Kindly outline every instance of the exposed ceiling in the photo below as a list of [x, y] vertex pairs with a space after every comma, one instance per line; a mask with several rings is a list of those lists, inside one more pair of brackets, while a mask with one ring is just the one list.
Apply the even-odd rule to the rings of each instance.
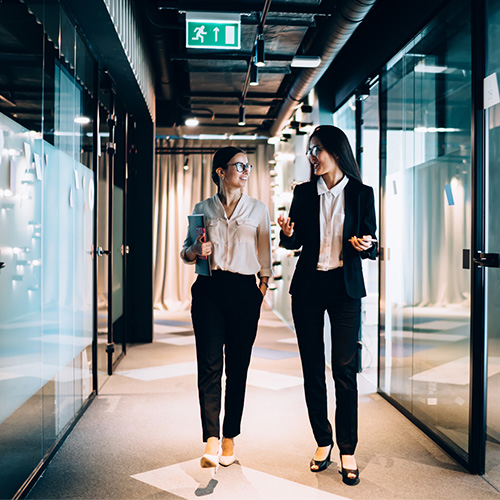
[[[170, 127], [183, 126], [186, 117], [192, 113], [197, 117], [200, 123], [198, 127], [191, 129], [182, 127], [183, 133], [238, 134], [268, 135], [291, 89], [304, 70], [290, 66], [294, 55], [322, 56], [322, 47], [318, 42], [330, 20], [337, 12], [336, 4], [349, 3], [330, 0], [237, 0], [227, 1], [187, 0], [149, 0], [136, 3], [142, 14], [145, 30], [157, 76], [157, 127]], [[241, 14], [241, 48], [237, 50], [186, 48], [185, 16], [187, 12], [195, 11], [222, 13], [234, 12]], [[254, 58], [254, 48], [260, 30], [265, 46], [265, 67], [258, 67], [258, 86], [249, 85], [251, 64]], [[245, 108], [245, 126], [238, 126], [239, 110], [242, 103]]]
[[[308, 89], [312, 88], [373, 5], [374, 0], [136, 0], [135, 5], [142, 22], [144, 34], [156, 75], [157, 114], [156, 121], [157, 128], [167, 128], [179, 134], [242, 134], [264, 136], [273, 135], [307, 95]], [[33, 130], [40, 124], [41, 112], [39, 93], [43, 85], [54, 84], [46, 80], [42, 83], [43, 30], [25, 4], [12, 0], [0, 0], [1, 23], [0, 32], [0, 61], [4, 70], [0, 76], [0, 111], [14, 118]], [[186, 49], [185, 12], [238, 13], [241, 19], [241, 46], [240, 50]], [[259, 31], [265, 46], [265, 66], [259, 68], [258, 86], [250, 86], [250, 68]], [[290, 63], [295, 55], [321, 57], [320, 67], [312, 69], [293, 68]], [[184, 126], [185, 117], [191, 113], [199, 119], [200, 125], [192, 130]], [[238, 126], [240, 105], [245, 106], [245, 126]], [[36, 12], [38, 2], [30, 2], [30, 7]]]

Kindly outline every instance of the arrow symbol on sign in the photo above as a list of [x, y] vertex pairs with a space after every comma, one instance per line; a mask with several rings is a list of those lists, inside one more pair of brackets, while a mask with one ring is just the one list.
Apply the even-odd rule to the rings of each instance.
[[218, 36], [219, 28], [215, 27], [217, 28], [214, 28], [215, 36], [215, 42], [219, 41], [218, 40]]

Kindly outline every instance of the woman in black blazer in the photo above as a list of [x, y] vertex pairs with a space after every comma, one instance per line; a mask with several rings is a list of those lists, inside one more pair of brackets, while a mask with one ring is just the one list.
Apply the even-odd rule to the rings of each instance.
[[354, 485], [359, 483], [359, 472], [354, 455], [357, 442], [357, 343], [361, 320], [361, 298], [366, 295], [361, 264], [361, 258], [376, 259], [377, 247], [375, 238], [376, 222], [373, 189], [362, 184], [359, 169], [346, 136], [339, 128], [331, 126], [319, 126], [311, 134], [307, 154], [311, 167], [310, 181], [296, 186], [288, 218], [279, 217], [280, 245], [288, 249], [302, 249], [291, 284], [292, 310], [303, 370], [305, 395], [310, 422], [318, 448], [310, 464], [311, 471], [318, 472], [328, 467], [333, 444], [331, 424], [328, 419], [323, 332], [325, 310], [329, 315], [331, 326], [332, 352], [332, 367], [336, 396], [335, 429], [340, 452], [341, 470], [344, 483]]

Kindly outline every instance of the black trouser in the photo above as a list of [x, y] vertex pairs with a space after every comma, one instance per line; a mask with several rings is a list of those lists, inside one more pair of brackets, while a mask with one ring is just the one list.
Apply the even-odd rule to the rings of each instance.
[[199, 276], [191, 288], [192, 296], [191, 314], [195, 334], [198, 370], [198, 384], [203, 436], [204, 443], [210, 437], [220, 437], [221, 383], [224, 361], [225, 365], [226, 380], [223, 431], [223, 437], [232, 438], [239, 434], [244, 402], [247, 375], [263, 297], [257, 285], [255, 276], [238, 274], [225, 271], [213, 271], [211, 277]]
[[337, 441], [342, 455], [353, 455], [357, 444], [357, 344], [360, 322], [361, 300], [349, 297], [346, 292], [342, 267], [331, 271], [316, 271], [313, 283], [308, 293], [295, 293], [292, 297], [292, 310], [303, 370], [305, 396], [310, 421], [318, 446], [327, 446], [333, 443], [331, 425], [328, 419], [324, 345], [323, 335], [324, 327], [324, 312], [328, 312], [331, 324], [332, 354], [332, 372], [335, 385], [336, 401], [335, 424]]

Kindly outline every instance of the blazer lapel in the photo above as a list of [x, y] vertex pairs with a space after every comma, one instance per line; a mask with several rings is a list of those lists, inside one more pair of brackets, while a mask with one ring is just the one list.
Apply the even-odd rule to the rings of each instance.
[[353, 236], [363, 236], [355, 234], [356, 230], [357, 208], [357, 196], [356, 181], [350, 179], [345, 188], [345, 214], [343, 234], [343, 246], [347, 245], [349, 239]]
[[320, 229], [319, 224], [320, 202], [319, 196], [317, 190], [317, 183], [310, 180], [308, 194], [306, 201], [306, 206], [304, 207], [304, 212], [308, 214], [304, 220], [309, 224], [309, 232], [310, 241], [315, 243], [319, 250], [319, 239]]

